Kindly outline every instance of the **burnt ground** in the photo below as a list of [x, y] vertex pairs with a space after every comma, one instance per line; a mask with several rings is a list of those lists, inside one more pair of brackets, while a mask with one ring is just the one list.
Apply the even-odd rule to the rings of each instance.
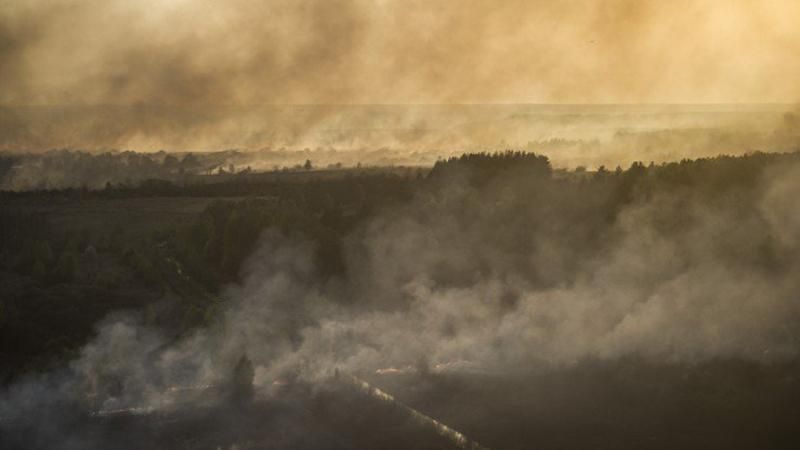
[[23, 418], [7, 420], [0, 428], [0, 449], [111, 449], [115, 450], [142, 449], [344, 449], [451, 449], [457, 447], [430, 428], [416, 421], [400, 408], [386, 402], [378, 401], [349, 385], [331, 384], [312, 390], [309, 386], [297, 385], [285, 389], [268, 399], [241, 403], [226, 400], [182, 408], [178, 411], [156, 412], [146, 414], [118, 413], [98, 416], [90, 415], [65, 408], [58, 412], [42, 411], [42, 416], [33, 421]]
[[[672, 449], [676, 448], [729, 449], [791, 449], [800, 441], [800, 384], [797, 363], [773, 365], [726, 361], [694, 365], [650, 365], [639, 362], [618, 361], [613, 363], [590, 363], [557, 371], [511, 375], [483, 374], [418, 374], [374, 375], [367, 377], [371, 384], [392, 394], [398, 401], [436, 419], [490, 449]], [[332, 449], [446, 449], [458, 447], [395, 404], [379, 400], [346, 383], [333, 381], [315, 386], [297, 384], [284, 388], [268, 398], [239, 404], [227, 400], [201, 403], [175, 411], [137, 415], [115, 414], [102, 417], [68, 413], [66, 408], [43, 411], [39, 419], [7, 421], [0, 428], [0, 448], [9, 449]]]
[[593, 362], [555, 371], [527, 372], [513, 375], [477, 374], [373, 376], [370, 381], [409, 405], [439, 420], [485, 446], [494, 449], [755, 449], [795, 449], [800, 438], [800, 363], [762, 364], [738, 361], [717, 361], [700, 364], [654, 364], [624, 360], [609, 362]]

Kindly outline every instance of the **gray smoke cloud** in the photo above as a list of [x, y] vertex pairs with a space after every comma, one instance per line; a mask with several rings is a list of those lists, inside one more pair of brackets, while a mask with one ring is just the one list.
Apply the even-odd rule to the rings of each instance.
[[98, 411], [111, 411], [124, 408], [180, 408], [182, 403], [175, 390], [224, 384], [235, 361], [245, 352], [255, 364], [255, 384], [260, 395], [269, 395], [282, 380], [298, 378], [312, 382], [323, 380], [335, 372], [372, 374], [390, 371], [426, 370], [504, 374], [569, 367], [587, 361], [634, 357], [664, 363], [690, 364], [721, 359], [736, 359], [768, 364], [797, 358], [800, 346], [796, 330], [800, 319], [796, 251], [800, 241], [800, 215], [794, 201], [800, 192], [800, 168], [795, 164], [765, 169], [755, 188], [734, 191], [711, 202], [686, 188], [645, 197], [625, 207], [602, 235], [593, 234], [598, 217], [575, 217], [569, 199], [554, 204], [553, 198], [570, 199], [568, 184], [552, 192], [534, 178], [514, 178], [480, 190], [459, 181], [421, 195], [410, 204], [378, 216], [348, 239], [348, 279], [323, 281], [315, 272], [312, 245], [267, 230], [243, 270], [240, 282], [226, 288], [227, 309], [218, 324], [172, 342], [130, 317], [111, 317], [98, 326], [98, 333], [65, 372], [13, 386], [3, 396], [1, 417], [39, 410], [56, 399], [85, 403], [88, 397]]

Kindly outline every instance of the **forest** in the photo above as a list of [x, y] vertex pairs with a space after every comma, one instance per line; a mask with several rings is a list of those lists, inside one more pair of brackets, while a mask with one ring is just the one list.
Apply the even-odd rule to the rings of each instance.
[[[597, 402], [602, 389], [581, 374], [592, 373], [637, 406], [660, 389], [690, 403], [672, 404], [658, 396], [665, 415], [682, 427], [687, 406], [699, 401], [698, 426], [735, 427], [758, 409], [770, 409], [772, 437], [779, 443], [794, 436], [788, 424], [800, 410], [778, 399], [800, 392], [796, 380], [799, 315], [796, 300], [800, 216], [796, 212], [800, 153], [755, 153], [654, 164], [637, 162], [626, 168], [555, 170], [546, 156], [512, 150], [441, 159], [430, 169], [316, 171], [303, 177], [225, 177], [197, 184], [150, 177], [134, 184], [0, 192], [0, 281], [0, 383], [6, 387], [86, 358], [86, 344], [105, 337], [103, 325], [121, 314], [164, 336], [160, 346], [180, 348], [207, 330], [243, 326], [243, 334], [252, 333], [244, 316], [265, 314], [266, 343], [301, 358], [310, 372], [336, 361], [353, 372], [379, 373], [381, 363], [434, 380], [424, 395], [410, 391], [405, 394], [495, 446], [523, 443], [504, 434], [524, 423], [482, 430], [480, 422], [433, 403], [431, 392], [450, 402], [485, 400], [496, 408], [509, 393], [479, 389], [472, 378], [452, 378], [446, 368], [465, 363], [465, 374], [512, 376], [549, 367]], [[345, 338], [325, 336], [326, 324], [341, 317], [358, 324], [358, 317], [371, 317], [369, 328], [348, 330], [346, 341], [366, 339], [370, 348], [382, 348], [379, 359], [318, 353], [305, 347]], [[739, 393], [713, 400], [691, 397], [704, 378]], [[288, 357], [273, 349], [263, 353], [239, 341], [259, 368]], [[545, 370], [538, 383], [560, 392], [559, 378]], [[704, 437], [712, 448], [730, 444], [728, 437]], [[598, 425], [612, 444], [615, 425]], [[738, 434], [748, 437], [766, 430], [753, 425]], [[651, 326], [643, 331], [631, 319], [634, 315]], [[395, 333], [374, 334], [381, 322]], [[386, 350], [398, 342], [409, 343], [403, 350]], [[398, 381], [395, 390], [403, 393], [411, 386]], [[424, 332], [406, 320], [426, 323]], [[642, 377], [634, 389], [628, 377]], [[276, 291], [280, 299], [263, 304]], [[681, 443], [681, 437], [659, 442]]]
[[[522, 248], [535, 253], [532, 230], [544, 230], [555, 244], [569, 249], [570, 254], [558, 258], [568, 267], [610, 250], [613, 228], [625, 206], [667, 196], [674, 199], [669, 212], [659, 213], [658, 231], [669, 235], [678, 234], [695, 220], [680, 206], [693, 201], [744, 219], [755, 211], [765, 172], [800, 162], [797, 154], [754, 153], [743, 157], [721, 157], [645, 166], [638, 162], [625, 169], [588, 171], [552, 171], [546, 156], [510, 151], [491, 154], [469, 154], [437, 162], [429, 172], [416, 171], [411, 174], [349, 174], [333, 179], [256, 183], [233, 180], [221, 183], [178, 186], [167, 180], [147, 179], [135, 186], [0, 193], [4, 206], [0, 214], [0, 260], [5, 294], [1, 304], [3, 379], [7, 381], [25, 371], [67, 358], [88, 338], [96, 321], [119, 307], [140, 310], [152, 321], [180, 333], [209, 322], [223, 305], [219, 289], [237, 280], [242, 265], [265, 230], [274, 229], [289, 237], [307, 240], [313, 244], [315, 270], [325, 278], [347, 278], [349, 268], [343, 252], [344, 241], [377, 217], [395, 217], [415, 202], [424, 202], [426, 215], [449, 214], [453, 208], [462, 208], [460, 220], [473, 220], [507, 232], [481, 236], [491, 242], [481, 243], [510, 258], [526, 256]], [[725, 237], [718, 250], [738, 257], [735, 262], [763, 270], [786, 270], [779, 242], [765, 231], [763, 235]], [[154, 203], [164, 197], [179, 205], [182, 198], [201, 199], [202, 206], [181, 218], [144, 211], [143, 223], [127, 220], [94, 220], [92, 209], [143, 197]], [[566, 270], [554, 275], [535, 265], [528, 272], [535, 289], [573, 281], [574, 271]], [[442, 283], [466, 283], [469, 275], [451, 261], [430, 274]], [[482, 201], [506, 202], [502, 209], [507, 216], [482, 217]], [[478, 254], [467, 266], [483, 271], [492, 270]], [[69, 207], [74, 217], [67, 223], [59, 222], [59, 215]], [[471, 243], [444, 242], [439, 244], [457, 246]], [[512, 262], [524, 266], [525, 260]]]

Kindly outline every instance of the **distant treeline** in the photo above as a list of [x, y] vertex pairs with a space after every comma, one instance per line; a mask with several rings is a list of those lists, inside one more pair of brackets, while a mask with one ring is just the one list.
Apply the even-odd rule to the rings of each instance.
[[483, 183], [501, 174], [505, 176], [519, 174], [529, 177], [541, 177], [549, 175], [552, 171], [548, 157], [519, 151], [507, 151], [492, 153], [472, 153], [437, 161], [430, 174], [432, 178], [444, 178], [460, 176], [464, 176], [474, 183]]
[[216, 184], [218, 178], [242, 177], [256, 173], [289, 174], [323, 170], [336, 171], [345, 168], [361, 168], [360, 157], [372, 162], [371, 167], [387, 167], [402, 164], [403, 158], [395, 152], [383, 160], [379, 157], [380, 151], [366, 151], [350, 152], [319, 148], [315, 150], [307, 149], [299, 151], [265, 149], [260, 151], [229, 150], [209, 152], [170, 152], [162, 151], [151, 153], [128, 151], [112, 151], [96, 153], [66, 149], [37, 153], [0, 154], [0, 190], [26, 191], [35, 190], [57, 190], [74, 188], [101, 189], [107, 186], [124, 187], [137, 187], [141, 184], [155, 180], [166, 180], [179, 185], [206, 183], [210, 177]]

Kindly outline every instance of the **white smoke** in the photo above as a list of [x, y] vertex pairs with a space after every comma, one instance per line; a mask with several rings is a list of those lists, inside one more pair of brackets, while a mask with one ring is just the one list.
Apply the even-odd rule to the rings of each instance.
[[[236, 360], [245, 352], [254, 363], [256, 392], [266, 396], [275, 382], [295, 377], [311, 381], [328, 377], [337, 368], [352, 374], [373, 373], [388, 367], [417, 367], [421, 370], [469, 370], [504, 373], [569, 366], [586, 360], [634, 357], [678, 363], [737, 358], [766, 363], [797, 358], [800, 344], [796, 330], [800, 319], [800, 281], [797, 277], [798, 210], [793, 201], [800, 193], [797, 167], [766, 172], [762, 185], [753, 191], [755, 209], [736, 209], [746, 201], [732, 197], [711, 205], [688, 192], [670, 192], [632, 203], [621, 212], [605, 235], [585, 235], [581, 221], [556, 222], [546, 194], [536, 194], [532, 211], [518, 209], [529, 185], [483, 195], [466, 186], [454, 186], [377, 217], [347, 240], [350, 276], [333, 284], [315, 274], [312, 244], [289, 239], [272, 230], [266, 231], [242, 271], [241, 283], [229, 286], [224, 293], [228, 305], [220, 324], [169, 343], [159, 333], [128, 318], [107, 320], [68, 371], [45, 384], [39, 379], [15, 386], [3, 395], [0, 418], [40, 408], [44, 399], [65, 398], [78, 402], [91, 401], [97, 410], [181, 406], [169, 396], [170, 388], [224, 384]], [[764, 242], [772, 245], [781, 270], [759, 270], [750, 264]], [[600, 250], [586, 254], [573, 247], [595, 242]], [[547, 220], [530, 222], [535, 213]]]

